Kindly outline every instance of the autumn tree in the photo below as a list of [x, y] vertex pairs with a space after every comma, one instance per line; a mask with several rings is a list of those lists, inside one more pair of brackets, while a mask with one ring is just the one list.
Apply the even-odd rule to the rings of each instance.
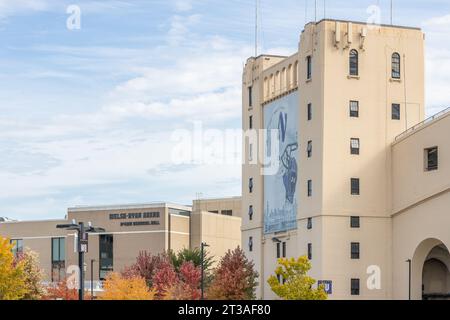
[[171, 287], [167, 289], [164, 299], [169, 300], [199, 300], [201, 297], [200, 285], [201, 283], [201, 269], [192, 262], [188, 261], [190, 262], [185, 262], [180, 266], [179, 271], [178, 278], [175, 284]]
[[155, 273], [152, 279], [153, 287], [156, 292], [156, 297], [159, 299], [163, 299], [167, 295], [169, 290], [177, 285], [179, 279], [174, 267], [169, 260], [167, 260], [162, 262], [159, 266], [159, 268]]
[[233, 251], [228, 251], [220, 261], [220, 262], [214, 273], [214, 277], [210, 286], [207, 292], [208, 299], [219, 300], [251, 300], [255, 298], [255, 289], [257, 285], [257, 279], [258, 275], [254, 268], [254, 264], [247, 259], [242, 249], [239, 247]]
[[153, 300], [155, 295], [155, 291], [149, 289], [144, 278], [140, 277], [125, 277], [118, 273], [111, 272], [108, 275], [106, 280], [104, 284], [104, 292], [99, 296], [99, 300]]
[[[79, 291], [77, 288], [77, 281], [73, 279], [69, 278], [60, 282], [53, 284], [46, 288], [46, 292], [42, 298], [44, 300], [79, 300]], [[84, 296], [84, 300], [91, 300], [92, 297], [88, 291], [85, 291]]]
[[16, 264], [21, 264], [23, 268], [23, 272], [26, 290], [26, 292], [23, 298], [25, 300], [37, 300], [41, 298], [44, 293], [44, 289], [42, 283], [44, 276], [42, 271], [39, 266], [38, 258], [38, 254], [30, 250], [26, 250], [25, 252], [18, 255], [16, 259]]
[[27, 290], [24, 273], [24, 267], [22, 262], [16, 262], [14, 256], [12, 252], [12, 246], [7, 239], [0, 237], [0, 300], [16, 300], [23, 299], [27, 292]]
[[306, 256], [304, 256], [297, 259], [292, 258], [288, 259], [283, 258], [278, 260], [278, 266], [275, 271], [275, 275], [273, 275], [268, 279], [268, 283], [274, 293], [284, 300], [327, 300], [327, 295], [322, 285], [315, 289], [312, 286], [317, 282], [313, 278], [307, 275], [308, 271], [312, 268], [310, 262]]
[[153, 255], [145, 251], [141, 251], [136, 259], [135, 263], [130, 266], [125, 268], [122, 272], [122, 276], [128, 278], [139, 277], [144, 278], [146, 282], [148, 287], [153, 287], [153, 279], [158, 270], [163, 266], [169, 264], [169, 258], [167, 254], [163, 254]]

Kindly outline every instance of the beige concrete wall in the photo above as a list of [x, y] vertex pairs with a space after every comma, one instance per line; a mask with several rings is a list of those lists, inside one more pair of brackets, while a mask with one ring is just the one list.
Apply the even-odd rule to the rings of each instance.
[[206, 242], [209, 246], [207, 250], [211, 256], [214, 256], [215, 262], [216, 264], [224, 254], [229, 250], [233, 250], [240, 246], [241, 246], [241, 218], [237, 217], [225, 216], [207, 212], [194, 212], [192, 215], [192, 237], [191, 248], [199, 248], [202, 242]]
[[46, 279], [51, 279], [51, 244], [52, 238], [62, 237], [66, 237], [67, 232], [56, 228], [56, 224], [66, 223], [66, 220], [50, 220], [46, 221], [14, 222], [0, 223], [0, 236], [11, 239], [23, 239], [23, 246], [24, 250], [30, 250], [39, 254], [39, 263], [45, 275]]
[[221, 215], [223, 210], [232, 210], [232, 215], [238, 217], [242, 217], [242, 197], [232, 197], [230, 198], [207, 199], [193, 200], [193, 211], [196, 212], [202, 211], [211, 212], [217, 212]]
[[[408, 265], [404, 262], [408, 259], [412, 259], [412, 299], [421, 299], [422, 272], [424, 260], [434, 246], [443, 244], [450, 248], [450, 236], [448, 229], [450, 218], [448, 211], [450, 203], [450, 147], [447, 140], [450, 135], [450, 113], [445, 115], [416, 128], [412, 133], [403, 137], [392, 146], [393, 161], [392, 165], [393, 179], [393, 196], [393, 276], [394, 288], [393, 295], [395, 299], [408, 299]], [[438, 170], [429, 172], [425, 170], [424, 149], [435, 146], [439, 147], [439, 165]]]
[[[392, 264], [392, 224], [390, 219], [392, 202], [391, 145], [397, 135], [424, 119], [424, 35], [419, 29], [388, 26], [370, 28], [365, 24], [330, 21], [307, 24], [301, 36], [298, 52], [289, 58], [276, 58], [268, 68], [264, 68], [261, 57], [257, 59], [249, 59], [244, 70], [243, 97], [243, 130], [248, 128], [248, 115], [254, 115], [254, 128], [262, 128], [262, 101], [269, 102], [283, 95], [283, 84], [277, 85], [277, 77], [289, 65], [298, 61], [298, 75], [290, 77], [298, 80], [300, 98], [299, 105], [300, 151], [298, 188], [298, 235], [295, 256], [306, 254], [308, 242], [313, 244], [313, 267], [311, 274], [320, 280], [334, 280], [332, 299], [384, 299], [392, 296], [391, 268]], [[287, 238], [287, 234], [267, 235], [262, 234], [263, 216], [263, 178], [260, 174], [260, 166], [244, 164], [243, 169], [243, 211], [253, 204], [255, 213], [253, 221], [248, 221], [244, 214], [243, 225], [243, 245], [244, 249], [250, 236], [259, 240], [254, 247], [254, 252], [248, 252], [265, 278], [275, 267], [273, 245], [268, 243], [273, 236]], [[373, 291], [366, 290], [367, 266], [376, 265], [383, 269], [382, 289]], [[349, 52], [355, 48], [359, 54], [359, 77], [349, 77]], [[401, 56], [401, 79], [391, 79], [391, 55], [397, 51]], [[350, 259], [350, 242], [361, 242], [361, 258], [355, 262]], [[350, 278], [359, 278], [361, 282], [361, 294], [357, 298], [350, 295]], [[253, 108], [247, 106], [247, 88], [251, 84], [258, 89]], [[352, 196], [350, 192], [350, 178], [360, 178], [360, 196]], [[360, 138], [360, 155], [350, 155], [350, 138]], [[351, 100], [359, 101], [359, 118], [351, 118], [349, 114], [349, 104]], [[401, 105], [401, 120], [391, 120], [391, 106], [394, 102]], [[360, 216], [364, 228], [350, 230], [350, 216]], [[306, 56], [312, 56], [312, 79], [306, 79]], [[306, 145], [311, 140], [313, 144], [313, 158], [307, 158]], [[307, 182], [310, 178], [313, 182], [313, 197], [307, 197]], [[266, 287], [257, 293], [260, 298], [273, 297]], [[253, 194], [248, 193], [248, 177], [253, 177], [255, 186]], [[313, 218], [314, 230], [305, 230], [307, 218]], [[307, 121], [307, 104], [312, 103], [312, 121]], [[340, 28], [340, 42], [336, 43], [336, 23]], [[247, 160], [249, 149], [246, 143], [244, 160]], [[265, 284], [266, 278], [260, 281]]]

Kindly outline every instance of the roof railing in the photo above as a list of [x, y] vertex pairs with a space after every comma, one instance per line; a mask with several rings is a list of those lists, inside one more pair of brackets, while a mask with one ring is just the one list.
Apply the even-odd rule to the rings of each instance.
[[438, 118], [442, 117], [445, 114], [450, 112], [450, 107], [447, 108], [434, 115], [419, 123], [405, 131], [397, 136], [396, 135], [395, 141], [397, 141], [401, 139], [412, 132], [416, 131], [416, 130], [425, 125], [431, 122], [432, 122]]

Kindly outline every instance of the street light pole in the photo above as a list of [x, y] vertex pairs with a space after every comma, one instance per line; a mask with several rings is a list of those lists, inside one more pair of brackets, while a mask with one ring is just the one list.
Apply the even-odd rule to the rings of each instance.
[[94, 292], [93, 287], [94, 282], [93, 277], [93, 270], [95, 259], [91, 259], [91, 300], [93, 300], [94, 295], [93, 290]]
[[411, 263], [412, 263], [411, 259], [409, 259], [405, 262], [407, 262], [409, 267], [408, 284], [409, 285], [408, 288], [408, 299], [411, 300]]
[[79, 288], [79, 300], [84, 300], [84, 250], [82, 250], [81, 245], [82, 238], [84, 235], [84, 223], [80, 221], [79, 225], [78, 238], [78, 243], [79, 263], [80, 276], [79, 283], [80, 283]]
[[84, 299], [84, 257], [85, 252], [87, 252], [88, 248], [88, 233], [94, 233], [105, 232], [105, 229], [92, 226], [90, 222], [89, 222], [87, 230], [85, 227], [83, 221], [77, 224], [74, 219], [71, 224], [62, 224], [55, 226], [59, 229], [63, 229], [76, 231], [78, 236], [77, 243], [78, 256], [79, 276], [79, 301]]
[[204, 249], [205, 247], [209, 247], [209, 245], [203, 242], [201, 244], [201, 300], [204, 300]]

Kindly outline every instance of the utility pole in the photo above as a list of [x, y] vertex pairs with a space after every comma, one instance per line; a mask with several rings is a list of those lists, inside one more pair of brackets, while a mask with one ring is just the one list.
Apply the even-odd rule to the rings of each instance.
[[204, 249], [205, 247], [209, 247], [209, 245], [203, 242], [201, 244], [201, 300], [204, 300], [204, 268], [205, 270], [204, 262], [204, 258], [205, 254]]

